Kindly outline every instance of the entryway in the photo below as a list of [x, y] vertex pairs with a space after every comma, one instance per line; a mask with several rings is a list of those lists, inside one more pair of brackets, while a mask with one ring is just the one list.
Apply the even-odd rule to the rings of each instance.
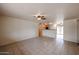
[[57, 25], [57, 39], [62, 39], [63, 40], [64, 33], [63, 32], [63, 28], [64, 30], [63, 25]]

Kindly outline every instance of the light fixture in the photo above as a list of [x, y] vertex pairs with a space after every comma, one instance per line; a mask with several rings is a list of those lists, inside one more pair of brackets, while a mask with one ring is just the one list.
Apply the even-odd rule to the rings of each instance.
[[37, 15], [33, 15], [35, 16], [37, 20], [45, 20], [45, 18], [46, 20], [45, 15], [41, 15], [39, 12]]

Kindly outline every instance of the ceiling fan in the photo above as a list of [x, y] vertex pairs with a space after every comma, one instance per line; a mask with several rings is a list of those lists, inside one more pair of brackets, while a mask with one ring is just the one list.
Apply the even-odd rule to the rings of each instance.
[[40, 13], [37, 14], [33, 16], [36, 17], [37, 20], [46, 20], [46, 19], [45, 15], [41, 15]]

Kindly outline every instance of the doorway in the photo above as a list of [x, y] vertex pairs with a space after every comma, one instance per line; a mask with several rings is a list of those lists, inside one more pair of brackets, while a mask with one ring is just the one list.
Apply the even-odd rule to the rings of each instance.
[[63, 32], [63, 28], [64, 30], [63, 25], [57, 25], [57, 39], [62, 39], [63, 40], [64, 33]]

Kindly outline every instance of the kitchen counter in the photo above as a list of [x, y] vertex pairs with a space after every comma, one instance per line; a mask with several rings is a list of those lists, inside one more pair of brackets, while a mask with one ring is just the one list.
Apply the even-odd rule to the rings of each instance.
[[57, 30], [56, 29], [53, 29], [49, 30], [43, 30], [43, 36], [52, 37], [52, 38], [56, 38]]

